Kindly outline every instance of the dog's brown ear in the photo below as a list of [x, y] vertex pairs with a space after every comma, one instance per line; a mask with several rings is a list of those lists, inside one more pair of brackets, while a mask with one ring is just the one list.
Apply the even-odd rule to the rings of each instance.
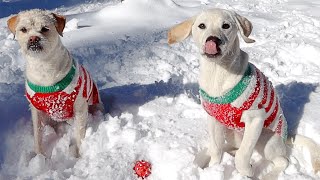
[[10, 31], [15, 35], [16, 33], [17, 19], [18, 21], [18, 15], [14, 15], [16, 16], [13, 16], [7, 20], [7, 25]]
[[251, 34], [253, 28], [252, 25], [252, 24], [249, 20], [242, 16], [241, 16], [234, 12], [234, 18], [235, 20], [241, 35], [245, 42], [249, 43], [253, 43], [256, 41], [247, 37]]
[[53, 17], [56, 19], [56, 23], [55, 25], [56, 29], [60, 36], [63, 36], [63, 31], [65, 27], [66, 22], [66, 18], [64, 16], [55, 14], [56, 13], [52, 13]]
[[194, 24], [195, 18], [196, 17], [193, 17], [175, 26], [170, 29], [169, 28], [168, 35], [168, 44], [172, 44], [178, 42], [179, 42], [187, 38], [191, 33], [192, 25]]

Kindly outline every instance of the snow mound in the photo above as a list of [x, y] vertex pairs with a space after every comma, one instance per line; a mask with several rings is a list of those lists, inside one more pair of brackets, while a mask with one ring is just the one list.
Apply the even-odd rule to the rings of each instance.
[[[254, 29], [252, 36], [256, 43], [247, 45], [241, 40], [241, 48], [249, 54], [250, 59], [274, 84], [278, 92], [282, 107], [289, 123], [289, 133], [293, 134], [298, 133], [309, 137], [320, 143], [320, 126], [317, 120], [320, 116], [319, 107], [320, 90], [319, 86], [320, 64], [318, 58], [320, 54], [320, 25], [318, 9], [320, 5], [316, 0], [263, 0], [259, 1], [209, 0], [126, 0], [122, 2], [114, 0], [95, 0], [90, 2], [84, 1], [74, 1], [69, 6], [60, 7], [58, 1], [47, 6], [67, 16], [68, 20], [62, 41], [76, 59], [88, 69], [98, 85], [102, 99], [109, 114], [90, 117], [87, 132], [81, 147], [82, 158], [76, 159], [70, 156], [69, 144], [73, 136], [71, 126], [61, 138], [49, 127], [45, 127], [46, 156], [33, 154], [33, 144], [32, 127], [28, 110], [28, 104], [24, 96], [24, 61], [20, 54], [18, 45], [6, 27], [7, 14], [0, 17], [0, 35], [0, 117], [1, 121], [0, 132], [0, 158], [1, 162], [0, 179], [68, 179], [72, 180], [85, 179], [137, 179], [132, 168], [137, 160], [146, 160], [152, 164], [152, 173], [147, 179], [184, 180], [229, 179], [238, 180], [247, 178], [240, 175], [235, 168], [233, 156], [225, 153], [221, 164], [201, 169], [193, 162], [196, 157], [205, 153], [207, 146], [206, 114], [199, 103], [197, 79], [199, 71], [198, 51], [191, 39], [169, 47], [166, 38], [167, 28], [180, 22], [207, 8], [218, 7], [235, 11], [252, 21]], [[280, 174], [278, 179], [320, 179], [319, 174], [313, 174], [308, 153], [305, 149], [293, 148], [289, 156], [290, 164], [286, 171]], [[256, 178], [260, 178], [270, 170], [271, 164], [255, 153], [252, 160]], [[0, 13], [3, 3], [13, 6], [28, 0], [0, 2]], [[16, 13], [22, 5], [10, 11]], [[25, 8], [33, 8], [33, 3]]]

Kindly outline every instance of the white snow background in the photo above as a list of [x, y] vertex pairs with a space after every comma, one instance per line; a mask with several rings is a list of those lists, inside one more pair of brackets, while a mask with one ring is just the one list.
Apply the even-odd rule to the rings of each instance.
[[[257, 66], [272, 81], [278, 92], [284, 112], [289, 123], [289, 134], [299, 133], [309, 137], [320, 143], [320, 25], [320, 2], [316, 0], [133, 0], [92, 0], [49, 1], [33, 0], [1, 0], [0, 5], [0, 161], [0, 180], [18, 179], [22, 180], [65, 179], [114, 180], [137, 179], [132, 169], [136, 160], [144, 159], [152, 163], [152, 174], [146, 179], [155, 180], [195, 180], [250, 179], [240, 175], [234, 167], [234, 157], [225, 153], [221, 164], [202, 169], [193, 163], [194, 157], [207, 147], [206, 114], [199, 103], [197, 79], [199, 70], [197, 50], [192, 40], [188, 39], [182, 43], [169, 46], [166, 39], [167, 29], [204, 9], [216, 7], [233, 10], [251, 20], [254, 28], [251, 36], [257, 43], [247, 44], [241, 41], [241, 48], [249, 54], [251, 62]], [[86, 66], [97, 83], [106, 109], [110, 110], [110, 114], [91, 117], [89, 126], [81, 147], [82, 157], [78, 159], [69, 156], [69, 141], [73, 134], [70, 129], [61, 139], [47, 126], [44, 139], [50, 159], [40, 155], [34, 156], [31, 119], [27, 101], [24, 96], [24, 66], [25, 62], [19, 53], [19, 46], [6, 26], [7, 17], [22, 10], [37, 7], [50, 9], [67, 17], [67, 23], [62, 40], [73, 56]], [[320, 174], [313, 173], [307, 150], [298, 148], [290, 149], [290, 166], [277, 178], [283, 180], [320, 179]], [[252, 161], [255, 173], [258, 178], [268, 169], [268, 163], [255, 154]]]

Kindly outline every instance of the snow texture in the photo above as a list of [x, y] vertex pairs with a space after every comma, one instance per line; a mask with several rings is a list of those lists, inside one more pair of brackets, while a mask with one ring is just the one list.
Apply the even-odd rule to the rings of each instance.
[[[0, 128], [0, 159], [1, 165], [0, 180], [23, 179], [67, 179], [72, 180], [89, 179], [113, 179], [117, 180], [136, 179], [133, 168], [136, 161], [144, 159], [152, 164], [152, 172], [148, 179], [183, 180], [230, 179], [234, 180], [247, 179], [238, 173], [234, 165], [234, 157], [225, 153], [221, 164], [202, 169], [193, 163], [194, 158], [205, 151], [207, 147], [206, 113], [199, 103], [199, 98], [197, 80], [199, 72], [198, 53], [193, 41], [189, 39], [179, 44], [169, 46], [166, 41], [166, 35], [168, 28], [194, 15], [204, 9], [216, 7], [233, 10], [246, 17], [252, 22], [254, 29], [251, 36], [257, 43], [247, 44], [241, 41], [241, 48], [249, 54], [250, 61], [262, 71], [276, 87], [284, 113], [288, 121], [289, 134], [298, 133], [307, 136], [320, 143], [319, 123], [320, 111], [320, 60], [320, 3], [316, 0], [214, 0], [124, 0], [92, 0], [52, 1], [4, 0], [0, 2]], [[109, 114], [90, 117], [87, 133], [81, 147], [82, 158], [76, 159], [69, 155], [69, 144], [72, 134], [71, 128], [60, 138], [51, 127], [46, 127], [44, 140], [49, 158], [33, 153], [32, 125], [27, 101], [24, 96], [24, 74], [25, 62], [20, 53], [18, 44], [13, 38], [6, 26], [7, 17], [22, 10], [36, 7], [49, 9], [67, 16], [67, 23], [62, 41], [76, 59], [86, 67], [98, 85], [102, 99]], [[293, 148], [290, 152], [290, 166], [277, 178], [282, 180], [305, 179], [319, 179], [320, 175], [313, 173], [308, 153], [305, 149]], [[270, 164], [255, 153], [252, 160], [255, 173], [258, 178], [268, 171]]]

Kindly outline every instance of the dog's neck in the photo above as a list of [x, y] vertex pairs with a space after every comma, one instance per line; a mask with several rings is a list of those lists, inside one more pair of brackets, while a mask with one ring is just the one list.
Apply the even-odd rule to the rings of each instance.
[[199, 84], [200, 88], [204, 90], [207, 94], [214, 97], [218, 97], [223, 95], [229, 91], [239, 82], [243, 75], [247, 67], [248, 63], [248, 57], [246, 53], [242, 51], [239, 47], [239, 40], [237, 37], [231, 48], [233, 51], [228, 53], [221, 58], [219, 63], [215, 61], [207, 59], [207, 57], [203, 56], [200, 59], [200, 73]]
[[33, 57], [26, 55], [25, 57], [27, 61], [26, 66], [26, 79], [34, 84], [41, 86], [51, 86], [55, 84], [64, 78], [70, 70], [72, 65], [72, 59], [69, 53], [65, 47], [64, 47], [60, 41], [59, 42], [57, 46], [57, 47], [52, 50], [46, 57], [40, 57], [42, 56], [37, 57]]

